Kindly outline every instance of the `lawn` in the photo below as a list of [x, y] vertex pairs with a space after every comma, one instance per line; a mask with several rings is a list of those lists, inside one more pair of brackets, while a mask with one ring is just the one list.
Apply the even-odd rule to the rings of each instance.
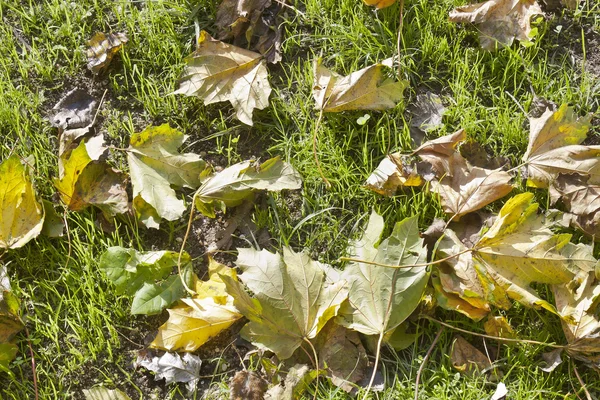
[[[51, 126], [52, 108], [64, 94], [78, 86], [102, 101], [95, 126], [113, 148], [127, 148], [130, 136], [150, 125], [167, 123], [189, 136], [182, 151], [197, 153], [220, 169], [246, 159], [279, 156], [295, 167], [303, 178], [303, 190], [258, 195], [251, 216], [258, 242], [276, 252], [289, 245], [296, 250], [307, 249], [312, 258], [339, 267], [350, 239], [357, 238], [372, 208], [384, 216], [388, 233], [395, 222], [417, 215], [421, 232], [444, 214], [437, 196], [418, 188], [401, 190], [394, 197], [384, 197], [363, 187], [365, 180], [389, 152], [413, 150], [409, 108], [418, 95], [429, 91], [440, 96], [447, 109], [442, 126], [427, 134], [432, 139], [465, 128], [468, 138], [481, 143], [489, 153], [508, 158], [511, 166], [518, 166], [528, 144], [528, 115], [540, 100], [572, 106], [580, 116], [597, 112], [600, 101], [600, 3], [584, 0], [576, 11], [552, 10], [534, 21], [538, 34], [530, 45], [519, 43], [492, 53], [479, 48], [476, 28], [448, 22], [448, 12], [467, 0], [405, 0], [398, 79], [409, 81], [402, 103], [384, 112], [351, 111], [326, 114], [320, 123], [312, 95], [314, 58], [321, 57], [324, 65], [343, 76], [397, 54], [400, 5], [377, 11], [360, 0], [288, 0], [283, 10], [282, 62], [268, 67], [273, 90], [268, 108], [254, 112], [254, 126], [241, 124], [228, 102], [205, 106], [201, 99], [173, 94], [200, 29], [212, 33], [219, 0], [133, 1], [0, 0], [0, 161], [12, 154], [34, 157], [34, 185], [42, 198], [54, 202], [67, 223], [69, 234], [59, 238], [38, 237], [24, 247], [0, 254], [0, 261], [7, 266], [14, 294], [20, 299], [26, 329], [17, 335], [19, 352], [7, 371], [0, 371], [1, 399], [34, 399], [33, 355], [39, 399], [81, 399], [84, 390], [99, 384], [124, 391], [133, 399], [228, 398], [228, 381], [241, 367], [235, 332], [243, 325], [238, 324], [196, 352], [203, 360], [199, 389], [191, 396], [183, 385], [166, 385], [143, 368], [133, 368], [138, 351], [146, 347], [167, 317], [166, 312], [156, 316], [130, 315], [131, 296], [117, 295], [114, 286], [98, 268], [100, 255], [110, 246], [132, 247], [138, 250], [179, 250], [186, 231], [192, 192], [185, 193], [188, 210], [181, 220], [162, 222], [159, 230], [147, 229], [132, 218], [116, 218], [114, 227], [107, 227], [97, 209], [74, 212], [64, 210], [52, 182], [58, 176], [57, 129]], [[447, 327], [431, 347], [442, 326], [427, 320], [413, 320], [420, 335], [413, 345], [399, 352], [383, 349], [381, 367], [386, 389], [369, 395], [374, 399], [413, 399], [417, 374], [430, 347], [431, 354], [420, 376], [420, 399], [490, 399], [498, 382], [480, 375], [469, 377], [453, 369], [449, 353], [456, 333]], [[600, 396], [598, 373], [575, 361], [564, 362], [551, 373], [542, 372], [544, 346], [522, 343], [508, 345], [466, 334], [465, 339], [491, 354], [509, 391], [508, 399], [573, 399], [585, 397], [577, 372], [594, 399]], [[510, 310], [493, 312], [507, 317], [519, 338], [561, 344], [565, 341], [558, 316], [515, 304]], [[106, 71], [95, 77], [86, 67], [86, 42], [97, 32], [126, 32], [129, 40]], [[213, 220], [196, 215], [187, 245], [197, 275], [206, 273], [207, 234], [223, 228], [228, 214]], [[309, 387], [304, 398], [335, 399], [352, 398], [322, 378]], [[484, 333], [482, 325], [454, 312], [437, 309], [434, 318], [469, 331]], [[233, 261], [236, 247], [256, 242], [246, 233], [237, 230], [231, 249], [219, 255], [224, 263]], [[331, 188], [326, 187], [313, 158], [313, 134], [318, 129], [317, 154]], [[113, 151], [110, 162], [122, 171], [128, 169], [124, 155]], [[598, 143], [600, 122], [594, 117], [589, 142]], [[550, 208], [546, 191], [533, 191], [542, 208]], [[486, 208], [497, 213], [504, 203], [496, 202]], [[533, 190], [522, 184], [512, 194]], [[574, 241], [591, 242], [576, 232]], [[244, 367], [259, 368], [251, 359]], [[358, 119], [369, 114], [366, 124]]]

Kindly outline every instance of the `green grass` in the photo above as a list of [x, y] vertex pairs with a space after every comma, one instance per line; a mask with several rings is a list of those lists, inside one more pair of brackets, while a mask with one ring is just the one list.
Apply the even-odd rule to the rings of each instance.
[[[322, 261], [333, 263], [345, 252], [348, 239], [356, 236], [372, 207], [384, 215], [388, 227], [408, 215], [419, 215], [422, 230], [443, 214], [436, 197], [418, 190], [408, 190], [388, 199], [361, 188], [364, 181], [388, 151], [412, 149], [405, 110], [420, 90], [431, 90], [442, 95], [448, 108], [443, 126], [432, 138], [465, 128], [470, 139], [477, 140], [495, 154], [507, 156], [517, 166], [527, 146], [527, 115], [535, 94], [558, 103], [570, 103], [580, 113], [597, 112], [600, 84], [582, 69], [582, 59], [572, 58], [558, 36], [581, 37], [578, 25], [569, 26], [572, 20], [600, 29], [600, 5], [591, 0], [563, 22], [565, 32], [556, 33], [553, 21], [538, 22], [539, 36], [531, 46], [518, 45], [492, 54], [478, 49], [476, 29], [449, 24], [446, 14], [455, 6], [465, 4], [463, 0], [406, 0], [400, 78], [410, 81], [404, 104], [384, 113], [373, 112], [365, 126], [356, 123], [364, 111], [325, 115], [318, 133], [318, 155], [332, 188], [325, 188], [312, 157], [312, 137], [318, 115], [311, 96], [313, 59], [321, 55], [325, 66], [344, 75], [395, 54], [399, 11], [397, 5], [376, 13], [358, 0], [310, 0], [291, 2], [302, 14], [286, 8], [283, 62], [270, 69], [273, 89], [270, 108], [256, 112], [252, 129], [237, 122], [228, 103], [205, 107], [200, 100], [168, 95], [174, 90], [186, 56], [193, 50], [195, 27], [213, 32], [217, 1], [118, 1], [0, 0], [0, 160], [12, 153], [35, 156], [35, 185], [45, 199], [54, 199], [51, 179], [57, 175], [57, 136], [46, 117], [60, 96], [76, 84], [92, 85], [97, 98], [108, 92], [100, 114], [100, 130], [115, 147], [127, 147], [130, 134], [150, 125], [167, 122], [190, 136], [186, 151], [203, 151], [229, 165], [251, 156], [281, 155], [298, 169], [305, 180], [302, 196], [268, 195], [263, 207], [255, 209], [255, 223], [269, 230], [275, 247], [307, 248]], [[129, 316], [129, 299], [117, 295], [97, 267], [99, 255], [110, 245], [125, 245], [148, 251], [155, 242], [176, 249], [188, 218], [162, 225], [158, 235], [130, 222], [120, 222], [115, 232], [108, 235], [96, 226], [96, 210], [67, 214], [70, 240], [41, 238], [5, 256], [15, 292], [21, 300], [37, 367], [40, 399], [81, 399], [81, 390], [96, 383], [123, 388], [144, 398], [136, 387], [143, 372], [132, 370], [133, 349], [142, 348], [145, 336], [160, 325], [159, 319]], [[568, 361], [550, 375], [539, 370], [543, 348], [523, 344], [508, 346], [485, 341], [487, 348], [499, 349], [498, 362], [511, 399], [573, 399], [584, 395]], [[449, 354], [454, 332], [444, 331], [421, 375], [421, 399], [487, 399], [496, 387], [484, 379], [461, 376], [451, 366]], [[370, 398], [389, 399], [412, 398], [417, 370], [439, 327], [422, 321], [418, 324], [422, 334], [415, 345], [400, 353], [385, 351], [383, 363], [389, 389]], [[97, 31], [125, 31], [130, 39], [107, 73], [94, 79], [85, 67], [85, 42]], [[550, 314], [516, 307], [505, 313], [521, 338], [564, 343], [559, 320]], [[19, 335], [20, 353], [8, 372], [0, 373], [0, 397], [8, 399], [33, 399], [31, 360], [25, 333]], [[454, 313], [438, 311], [436, 317], [467, 330], [482, 332], [482, 326]], [[600, 388], [596, 373], [576, 363], [589, 390], [597, 396]], [[319, 399], [345, 399], [349, 396], [325, 383], [317, 387]], [[214, 396], [226, 398], [226, 376], [216, 376]], [[184, 388], [169, 388], [165, 398], [186, 397]], [[122, 156], [114, 155], [115, 167], [127, 168]], [[547, 197], [540, 192], [537, 199], [545, 206]], [[197, 259], [196, 270], [204, 270], [202, 258]], [[204, 360], [216, 369], [218, 361]], [[574, 50], [582, 50], [581, 43], [573, 43]], [[466, 337], [481, 346], [482, 340]], [[501, 203], [489, 207], [497, 212]]]

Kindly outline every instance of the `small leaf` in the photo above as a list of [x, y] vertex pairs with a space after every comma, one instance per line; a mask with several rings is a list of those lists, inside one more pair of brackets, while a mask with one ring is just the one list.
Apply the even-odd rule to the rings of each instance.
[[480, 46], [487, 50], [494, 50], [497, 46], [510, 46], [515, 38], [524, 43], [528, 43], [534, 35], [530, 20], [535, 15], [543, 15], [542, 10], [536, 0], [491, 0], [459, 7], [450, 12], [449, 21], [457, 23], [474, 23], [480, 31]]
[[473, 346], [460, 336], [457, 336], [453, 343], [450, 357], [452, 364], [452, 366], [460, 372], [472, 377], [479, 373], [481, 373], [486, 369], [491, 368], [491, 364], [488, 358], [480, 351]]
[[125, 393], [118, 389], [111, 390], [101, 386], [97, 386], [90, 389], [84, 389], [83, 392], [86, 400], [132, 400]]
[[236, 264], [244, 272], [238, 277], [255, 296], [250, 298], [240, 283], [227, 276], [221, 276], [227, 287], [227, 292], [235, 299], [234, 303], [237, 309], [251, 321], [241, 331], [241, 336], [252, 342], [255, 346], [272, 351], [282, 360], [289, 358], [303, 341], [314, 338], [328, 321], [336, 315], [341, 303], [347, 296], [345, 281], [335, 281], [336, 273], [329, 266], [310, 259], [308, 255], [294, 252], [288, 248], [284, 248], [283, 257], [265, 250], [239, 249]]
[[182, 145], [186, 138], [182, 133], [172, 128], [167, 123], [159, 126], [149, 126], [141, 132], [131, 136], [128, 158], [133, 189], [133, 205], [137, 216], [147, 227], [158, 228], [161, 217], [171, 222], [180, 218], [185, 210], [184, 202], [177, 198], [176, 194], [171, 185], [178, 187], [186, 187], [194, 189], [200, 185], [200, 174], [204, 170], [205, 164], [198, 155], [191, 153], [179, 153], [177, 149]]
[[201, 97], [206, 105], [229, 100], [236, 111], [237, 118], [242, 122], [248, 125], [253, 125], [252, 116], [254, 108], [265, 109], [269, 104], [268, 100], [271, 90], [268, 80], [268, 74], [265, 62], [260, 54], [215, 40], [207, 32], [202, 31], [198, 39], [198, 46], [196, 51], [186, 59], [187, 65], [182, 75], [179, 89], [173, 93]]
[[0, 248], [9, 249], [20, 248], [28, 242], [39, 235], [43, 228], [44, 216], [44, 209], [37, 197], [31, 179], [29, 169], [22, 164], [18, 156], [12, 155], [0, 164]]
[[387, 59], [382, 62], [352, 73], [346, 77], [342, 77], [322, 66], [320, 59], [315, 59], [314, 64], [314, 79], [313, 94], [316, 104], [316, 108], [325, 112], [338, 112], [348, 110], [383, 110], [395, 107], [403, 99], [403, 91], [408, 85], [407, 81], [396, 82], [392, 79], [386, 78], [383, 72], [384, 67], [392, 67], [392, 59]]
[[128, 39], [125, 33], [105, 34], [101, 32], [97, 32], [90, 40], [88, 44], [89, 47], [87, 51], [88, 64], [87, 66], [94, 74], [98, 74], [102, 69], [108, 66], [114, 57], [128, 40]]
[[63, 232], [65, 227], [63, 220], [59, 214], [56, 211], [53, 204], [50, 201], [44, 200], [42, 202], [43, 204], [45, 217], [43, 227], [41, 233], [49, 237], [59, 237], [63, 236]]
[[263, 400], [268, 384], [256, 371], [241, 370], [243, 371], [238, 371], [230, 381], [230, 400]]
[[[172, 275], [162, 282], [158, 284], [154, 283], [144, 282], [142, 287], [135, 293], [132, 303], [131, 310], [131, 314], [143, 314], [150, 315], [157, 314], [185, 295], [186, 291], [179, 275]], [[191, 268], [182, 269], [182, 274], [188, 286], [192, 283], [192, 275]]]
[[190, 392], [194, 391], [200, 378], [199, 372], [202, 362], [198, 356], [186, 352], [182, 357], [176, 353], [170, 353], [168, 352], [160, 357], [144, 358], [138, 362], [140, 365], [155, 373], [155, 380], [165, 379], [167, 385], [178, 382], [185, 383]]
[[195, 204], [198, 210], [211, 218], [215, 217], [214, 208], [220, 209], [237, 206], [254, 192], [259, 190], [276, 191], [287, 189], [293, 190], [301, 188], [301, 178], [296, 170], [289, 164], [276, 157], [268, 160], [261, 164], [250, 161], [245, 161], [229, 167], [207, 179], [197, 191], [195, 197]]
[[505, 317], [501, 316], [492, 316], [490, 315], [487, 320], [484, 324], [484, 329], [488, 335], [497, 337], [502, 338], [515, 338], [516, 336], [514, 331]]

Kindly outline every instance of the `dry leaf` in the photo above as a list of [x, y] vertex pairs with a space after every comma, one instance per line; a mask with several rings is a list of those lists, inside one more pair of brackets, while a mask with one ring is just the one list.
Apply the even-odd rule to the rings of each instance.
[[403, 97], [403, 92], [408, 84], [407, 80], [398, 82], [384, 76], [383, 69], [387, 67], [392, 67], [392, 59], [390, 58], [379, 63], [352, 73], [346, 77], [342, 77], [322, 66], [320, 59], [316, 59], [313, 64], [314, 76], [313, 96], [316, 103], [316, 108], [325, 112], [337, 112], [349, 110], [383, 110], [395, 107]]
[[442, 126], [442, 119], [447, 109], [443, 106], [442, 99], [437, 95], [428, 91], [426, 93], [417, 95], [417, 98], [414, 104], [409, 107], [409, 110], [412, 115], [411, 122], [410, 120], [411, 127], [427, 132], [428, 131], [434, 130]]
[[52, 109], [56, 112], [51, 119], [51, 124], [63, 130], [88, 127], [92, 122], [97, 105], [97, 100], [84, 90], [76, 88], [67, 93]]
[[128, 40], [128, 39], [125, 33], [105, 34], [101, 32], [97, 32], [88, 43], [89, 49], [88, 47], [87, 54], [88, 62], [87, 66], [94, 74], [98, 74], [101, 70], [109, 65], [115, 55]]
[[111, 390], [102, 386], [98, 386], [90, 389], [84, 389], [83, 393], [85, 397], [85, 400], [132, 400], [125, 393], [118, 389]]
[[215, 40], [207, 32], [202, 31], [199, 36], [197, 50], [187, 58], [187, 65], [181, 77], [180, 86], [174, 94], [184, 94], [188, 96], [197, 96], [203, 99], [205, 105], [229, 100], [236, 111], [237, 118], [242, 122], [248, 125], [253, 125], [252, 116], [254, 108], [263, 109], [269, 105], [268, 100], [271, 90], [268, 80], [268, 74], [265, 62], [260, 54]]
[[18, 351], [18, 347], [14, 340], [15, 335], [22, 330], [24, 326], [19, 315], [20, 306], [17, 297], [12, 293], [7, 271], [6, 265], [0, 263], [0, 371], [8, 367], [9, 363], [14, 359]]
[[239, 277], [246, 287], [253, 293], [254, 297], [250, 297], [239, 282], [227, 276], [221, 276], [227, 287], [227, 292], [235, 299], [234, 304], [239, 311], [251, 321], [241, 330], [241, 335], [259, 348], [274, 352], [280, 360], [288, 359], [305, 340], [314, 338], [330, 319], [336, 315], [341, 304], [347, 297], [346, 282], [334, 279], [339, 274], [329, 266], [313, 260], [304, 253], [296, 253], [286, 247], [283, 251], [283, 257], [265, 250], [259, 251], [252, 249], [239, 249], [236, 264], [244, 272]]
[[450, 22], [463, 23], [471, 23], [476, 25], [480, 30], [480, 43], [481, 47], [487, 50], [494, 50], [497, 44], [500, 46], [510, 46], [515, 38], [522, 42], [529, 42], [534, 34], [530, 21], [533, 16], [544, 14], [536, 0], [490, 0], [484, 2], [456, 8], [450, 13], [449, 18]]
[[439, 177], [446, 175], [452, 176], [453, 172], [455, 168], [452, 162], [459, 159], [454, 157], [457, 153], [457, 148], [460, 143], [466, 139], [466, 133], [464, 129], [459, 129], [459, 130], [449, 135], [443, 136], [437, 139], [428, 141], [415, 150], [413, 154], [418, 156], [426, 162], [432, 165], [433, 169], [437, 173]]
[[242, 370], [237, 372], [230, 380], [230, 400], [263, 400], [266, 391], [268, 387], [268, 383], [255, 371]]
[[[61, 157], [63, 168], [62, 178], [54, 180], [54, 184], [64, 204], [72, 211], [80, 211], [90, 206], [96, 206], [108, 216], [125, 213], [129, 210], [124, 174], [108, 166], [105, 162], [93, 161], [88, 152], [86, 142], [82, 141], [77, 148], [69, 153], [64, 153]], [[68, 154], [68, 158], [64, 157]]]
[[219, 6], [216, 18], [216, 25], [219, 29], [218, 40], [227, 40], [232, 39], [235, 46], [259, 52], [264, 56], [267, 62], [276, 63], [281, 60], [281, 44], [282, 34], [281, 23], [278, 16], [283, 7], [280, 2], [268, 0], [223, 0]]
[[295, 400], [304, 398], [302, 395], [310, 384], [314, 381], [317, 376], [317, 371], [310, 368], [306, 365], [300, 364], [295, 364], [288, 372], [285, 378], [284, 382], [269, 389], [265, 395], [265, 400]]
[[505, 317], [501, 316], [492, 316], [490, 315], [487, 320], [484, 324], [484, 329], [488, 335], [503, 338], [516, 338], [514, 331]]
[[181, 304], [168, 310], [169, 318], [159, 329], [156, 337], [151, 344], [152, 347], [172, 351], [180, 351], [193, 352], [213, 337], [229, 327], [242, 316], [233, 305], [233, 298], [227, 294], [225, 285], [221, 276], [227, 276], [237, 282], [237, 276], [236, 271], [209, 258], [209, 281], [196, 280], [193, 286], [196, 293], [192, 299], [183, 299]]
[[552, 182], [549, 191], [552, 204], [560, 200], [571, 213], [566, 215], [570, 224], [575, 226], [596, 239], [600, 241], [600, 184], [592, 184], [588, 183], [589, 178], [582, 175], [574, 174], [560, 174], [556, 180]]
[[199, 372], [202, 362], [198, 356], [186, 352], [182, 357], [176, 353], [166, 353], [159, 357], [139, 357], [137, 363], [138, 364], [155, 373], [155, 380], [160, 380], [165, 379], [167, 385], [178, 382], [185, 383], [190, 392], [194, 391], [200, 378]]
[[43, 228], [44, 216], [44, 209], [35, 192], [32, 182], [29, 168], [23, 164], [18, 156], [12, 155], [0, 164], [0, 249], [13, 249], [21, 247], [31, 240], [39, 235]]
[[469, 343], [461, 336], [456, 336], [452, 346], [450, 357], [452, 364], [452, 366], [460, 372], [468, 376], [472, 377], [482, 372], [491, 368], [491, 363], [487, 356], [486, 356], [480, 351]]
[[600, 153], [600, 146], [581, 146], [580, 144], [585, 139], [590, 126], [591, 115], [583, 118], [578, 118], [570, 107], [564, 104], [556, 111], [547, 110], [540, 118], [530, 118], [530, 131], [528, 148], [522, 160], [526, 163], [526, 171], [528, 179], [527, 184], [534, 187], [545, 188], [556, 179], [559, 173], [569, 174], [576, 173], [592, 177], [591, 183], [600, 183], [600, 165], [598, 157]]
[[378, 9], [382, 9], [388, 7], [392, 5], [397, 1], [395, 0], [363, 0], [365, 4], [370, 6], [374, 6]]
[[417, 171], [420, 165], [416, 164], [413, 166], [404, 162], [402, 157], [398, 152], [385, 157], [380, 163], [376, 170], [370, 175], [365, 183], [366, 187], [382, 195], [393, 196], [397, 191], [399, 187], [406, 186], [421, 186], [424, 180]]

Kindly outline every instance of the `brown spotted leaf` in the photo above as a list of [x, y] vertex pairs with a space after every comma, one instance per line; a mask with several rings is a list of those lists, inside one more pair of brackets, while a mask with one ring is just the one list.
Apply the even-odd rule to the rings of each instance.
[[88, 67], [94, 74], [98, 74], [103, 68], [107, 67], [117, 53], [128, 40], [128, 39], [125, 33], [106, 34], [99, 32], [92, 37], [88, 43], [89, 47], [87, 51]]

